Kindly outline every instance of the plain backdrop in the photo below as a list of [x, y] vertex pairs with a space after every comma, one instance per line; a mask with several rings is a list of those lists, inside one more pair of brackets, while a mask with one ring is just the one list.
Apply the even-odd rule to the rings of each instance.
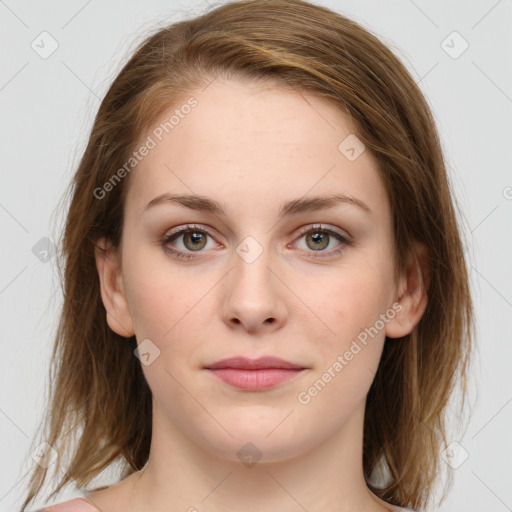
[[[0, 0], [0, 108], [1, 152], [0, 221], [2, 240], [0, 275], [1, 346], [0, 369], [0, 511], [19, 510], [25, 487], [24, 474], [33, 463], [31, 452], [43, 410], [48, 366], [61, 299], [52, 247], [63, 217], [57, 206], [81, 156], [96, 111], [110, 83], [137, 44], [152, 28], [200, 13], [209, 7], [207, 1], [55, 0], [47, 2]], [[340, 0], [316, 2], [353, 18], [382, 39], [402, 59], [426, 95], [438, 125], [456, 198], [463, 214], [477, 319], [477, 352], [471, 375], [471, 402], [473, 410], [465, 431], [452, 437], [451, 465], [456, 466], [453, 486], [442, 508], [445, 512], [512, 511], [512, 380], [509, 373], [512, 360], [512, 180], [510, 147], [512, 104], [512, 2], [508, 0], [457, 1], [425, 0]], [[70, 488], [60, 499], [80, 496], [78, 489]]]

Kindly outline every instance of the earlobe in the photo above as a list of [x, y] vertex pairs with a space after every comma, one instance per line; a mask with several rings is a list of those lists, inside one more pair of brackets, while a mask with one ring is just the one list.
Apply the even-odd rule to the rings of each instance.
[[425, 311], [428, 300], [428, 290], [430, 283], [430, 279], [428, 269], [428, 249], [422, 244], [417, 243], [409, 254], [407, 264], [403, 274], [400, 279], [398, 290], [398, 294], [395, 300], [401, 307], [393, 319], [388, 322], [385, 332], [387, 337], [392, 338], [399, 338], [407, 335], [411, 333], [420, 320]]
[[106, 317], [109, 327], [118, 334], [124, 337], [130, 337], [135, 334], [133, 322], [129, 311], [124, 289], [121, 270], [116, 251], [104, 237], [96, 241], [95, 248], [95, 259], [99, 278], [102, 301], [106, 310]]

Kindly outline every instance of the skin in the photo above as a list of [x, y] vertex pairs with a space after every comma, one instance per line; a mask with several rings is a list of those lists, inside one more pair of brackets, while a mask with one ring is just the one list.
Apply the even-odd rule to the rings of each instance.
[[[398, 510], [375, 497], [365, 485], [362, 466], [362, 432], [366, 397], [379, 363], [384, 343], [411, 332], [425, 310], [426, 296], [421, 285], [421, 269], [411, 262], [395, 281], [393, 273], [393, 235], [390, 205], [373, 156], [367, 150], [351, 162], [337, 149], [341, 141], [357, 131], [353, 124], [321, 99], [281, 87], [217, 79], [204, 90], [192, 92], [199, 104], [136, 166], [125, 205], [121, 258], [104, 239], [98, 241], [96, 259], [108, 324], [118, 334], [151, 340], [161, 355], [143, 370], [153, 394], [153, 435], [149, 460], [145, 468], [113, 487], [88, 494], [87, 501], [105, 512], [160, 511], [336, 511], [340, 512]], [[253, 358], [269, 354], [301, 364], [309, 369], [273, 389], [253, 393], [230, 387], [202, 367], [235, 354]], [[396, 304], [402, 308], [307, 405], [298, 402], [298, 393], [307, 391], [350, 346], [360, 333]], [[346, 202], [324, 211], [306, 212], [279, 220], [277, 211], [283, 201], [332, 193], [347, 194], [365, 202], [371, 213]], [[164, 193], [203, 195], [221, 202], [227, 213], [223, 216], [168, 203], [143, 211], [151, 200]], [[200, 251], [183, 234], [166, 246], [195, 255], [191, 260], [177, 260], [161, 246], [165, 235], [191, 223], [209, 232], [199, 239]], [[324, 245], [298, 231], [321, 223], [353, 241], [345, 246], [331, 234]], [[247, 236], [254, 237], [263, 252], [250, 264], [235, 251]], [[241, 463], [236, 453], [250, 441], [262, 457], [252, 468]], [[411, 248], [421, 256], [421, 246]]]

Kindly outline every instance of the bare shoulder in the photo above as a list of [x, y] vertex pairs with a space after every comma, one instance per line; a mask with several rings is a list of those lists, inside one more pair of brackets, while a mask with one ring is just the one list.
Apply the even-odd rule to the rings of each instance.
[[129, 506], [131, 494], [133, 490], [134, 477], [138, 474], [135, 473], [118, 483], [111, 486], [103, 487], [89, 491], [86, 495], [86, 499], [95, 506], [98, 512], [123, 512], [131, 508]]
[[389, 511], [392, 512], [415, 512], [410, 509], [408, 508], [403, 508], [399, 506], [389, 505], [388, 504]]
[[415, 512], [410, 509], [406, 508], [405, 508], [395, 505], [390, 504], [375, 496], [373, 496], [376, 500], [386, 511], [387, 512]]
[[57, 504], [46, 507], [35, 512], [101, 512], [86, 500], [82, 498], [77, 498], [70, 500]]

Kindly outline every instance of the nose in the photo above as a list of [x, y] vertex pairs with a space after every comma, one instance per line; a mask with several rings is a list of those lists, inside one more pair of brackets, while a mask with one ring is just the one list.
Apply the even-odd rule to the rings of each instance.
[[240, 244], [230, 261], [233, 266], [223, 283], [223, 298], [221, 314], [224, 322], [231, 328], [239, 328], [251, 333], [259, 333], [266, 334], [278, 330], [286, 323], [288, 312], [284, 295], [287, 289], [279, 275], [278, 267], [268, 248], [264, 247], [253, 239], [249, 239], [245, 244]]

